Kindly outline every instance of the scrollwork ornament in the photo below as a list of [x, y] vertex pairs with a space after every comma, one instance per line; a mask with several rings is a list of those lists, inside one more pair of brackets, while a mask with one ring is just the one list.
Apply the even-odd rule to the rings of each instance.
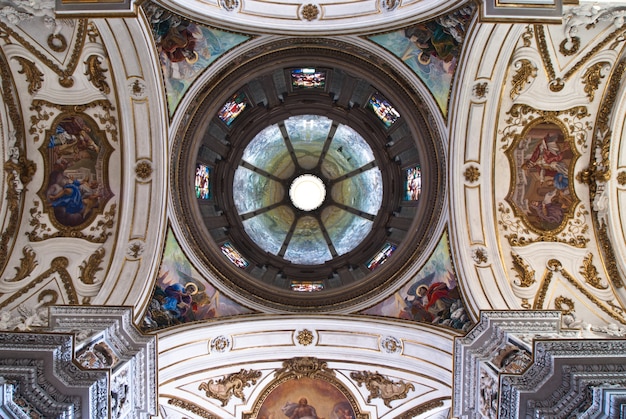
[[28, 277], [34, 270], [37, 265], [36, 254], [33, 249], [29, 246], [25, 246], [22, 250], [23, 257], [20, 260], [20, 266], [15, 268], [17, 272], [13, 278], [9, 279], [5, 279], [5, 281], [10, 282], [17, 282], [23, 279]]
[[108, 70], [102, 67], [100, 58], [96, 55], [90, 55], [85, 62], [86, 68], [85, 74], [90, 82], [100, 91], [105, 94], [109, 94], [111, 90], [106, 80], [105, 74]]
[[96, 273], [102, 270], [101, 264], [104, 258], [105, 253], [105, 249], [102, 247], [100, 247], [87, 259], [79, 266], [80, 273], [79, 277], [81, 281], [85, 284], [96, 284]]
[[617, 181], [620, 186], [626, 186], [626, 171], [620, 171], [617, 175], [616, 177]]
[[20, 74], [24, 74], [26, 78], [28, 85], [28, 92], [31, 96], [36, 93], [41, 89], [44, 79], [44, 74], [39, 70], [34, 62], [30, 61], [25, 58], [16, 55], [13, 59], [17, 60], [23, 68], [17, 72]]
[[168, 404], [177, 407], [184, 409], [196, 415], [205, 419], [221, 419], [220, 417], [212, 415], [204, 409], [192, 403], [188, 402], [176, 398], [168, 399]]
[[391, 336], [386, 336], [381, 342], [380, 346], [382, 350], [388, 353], [400, 353], [402, 350], [402, 342], [401, 340]]
[[241, 369], [239, 372], [228, 375], [214, 382], [214, 380], [202, 382], [197, 389], [205, 391], [206, 398], [214, 398], [220, 400], [222, 406], [226, 406], [233, 396], [238, 398], [245, 402], [245, 396], [243, 392], [243, 388], [256, 384], [257, 380], [263, 375], [260, 371]]
[[586, 283], [597, 289], [602, 290], [607, 289], [608, 285], [604, 284], [601, 278], [599, 277], [597, 268], [593, 264], [592, 260], [593, 258], [593, 254], [589, 253], [584, 259], [581, 267], [579, 272], [585, 280]]
[[297, 357], [283, 362], [283, 367], [277, 370], [275, 374], [278, 380], [293, 376], [294, 378], [298, 379], [305, 377], [313, 378], [319, 374], [321, 375], [334, 376], [335, 374], [334, 370], [329, 370], [326, 362], [313, 357]]
[[582, 82], [585, 86], [584, 91], [587, 95], [589, 99], [589, 102], [593, 102], [595, 96], [595, 92], [598, 88], [601, 81], [605, 76], [602, 72], [609, 68], [609, 63], [605, 62], [598, 62], [589, 67], [585, 72], [582, 77]]
[[225, 336], [221, 335], [212, 339], [210, 343], [210, 347], [211, 351], [221, 353], [228, 351], [231, 347], [232, 344], [230, 339]]
[[513, 262], [513, 270], [515, 271], [517, 279], [516, 284], [518, 286], [526, 288], [531, 286], [532, 284], [536, 282], [535, 277], [535, 271], [529, 267], [529, 266], [519, 255], [515, 253], [511, 253], [512, 258]]
[[513, 100], [517, 97], [524, 91], [527, 86], [531, 84], [533, 79], [537, 77], [537, 69], [535, 65], [533, 65], [531, 61], [526, 59], [520, 59], [514, 63], [514, 66], [517, 70], [513, 76], [511, 81], [512, 87], [510, 94], [511, 99]]
[[381, 398], [387, 407], [391, 407], [391, 402], [395, 400], [404, 399], [407, 397], [408, 392], [415, 389], [414, 385], [401, 380], [393, 381], [390, 379], [377, 372], [374, 373], [366, 371], [361, 372], [352, 372], [349, 376], [357, 382], [360, 387], [363, 383], [370, 393], [368, 396], [367, 401], [369, 403], [375, 398]]

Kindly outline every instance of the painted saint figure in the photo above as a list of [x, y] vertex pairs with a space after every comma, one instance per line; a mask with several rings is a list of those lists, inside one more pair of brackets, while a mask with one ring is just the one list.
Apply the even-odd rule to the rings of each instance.
[[308, 400], [303, 396], [296, 405], [296, 403], [287, 403], [282, 409], [284, 414], [291, 419], [324, 419], [317, 416], [316, 411], [314, 407], [308, 404]]

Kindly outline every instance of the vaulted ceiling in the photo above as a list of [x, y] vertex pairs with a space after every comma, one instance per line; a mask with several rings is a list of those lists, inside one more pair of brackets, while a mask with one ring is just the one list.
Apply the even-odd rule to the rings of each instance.
[[[625, 225], [622, 221], [626, 175], [621, 139], [624, 128], [624, 3], [565, 5], [557, 14], [501, 13], [483, 3], [448, 1], [331, 1], [325, 4], [275, 3], [252, 0], [120, 2], [128, 8], [66, 1], [38, 3], [0, 0], [1, 141], [5, 165], [0, 186], [0, 305], [5, 329], [46, 327], [48, 305], [132, 306], [137, 327], [159, 337], [159, 406], [163, 417], [262, 417], [274, 388], [303, 375], [339, 388], [357, 417], [446, 417], [452, 404], [453, 338], [464, 336], [487, 310], [561, 310], [564, 326], [587, 331], [597, 337], [625, 334]], [[288, 196], [293, 181], [301, 174], [313, 174], [323, 182], [326, 194], [318, 209], [301, 209]], [[220, 399], [211, 384], [241, 371], [242, 393]], [[363, 382], [405, 386], [378, 398]], [[323, 389], [310, 383], [311, 401], [321, 404]]]

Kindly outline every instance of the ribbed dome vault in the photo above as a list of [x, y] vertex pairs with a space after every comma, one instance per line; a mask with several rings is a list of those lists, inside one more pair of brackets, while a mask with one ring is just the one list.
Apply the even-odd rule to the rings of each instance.
[[280, 40], [235, 68], [227, 68], [207, 82], [186, 112], [188, 122], [175, 140], [173, 159], [173, 201], [186, 243], [205, 270], [223, 285], [257, 304], [288, 311], [321, 311], [341, 308], [381, 292], [402, 275], [411, 260], [424, 251], [441, 211], [443, 196], [443, 151], [435, 129], [429, 126], [428, 108], [400, 75], [378, 66], [370, 53], [337, 41], [297, 40]]

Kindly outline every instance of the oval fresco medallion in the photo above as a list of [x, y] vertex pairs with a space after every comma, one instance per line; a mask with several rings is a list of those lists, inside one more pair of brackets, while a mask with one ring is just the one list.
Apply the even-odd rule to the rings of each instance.
[[560, 121], [546, 118], [539, 118], [528, 125], [515, 139], [506, 153], [511, 167], [511, 184], [506, 200], [513, 208], [517, 216], [521, 217], [531, 230], [539, 234], [558, 234], [572, 217], [579, 200], [573, 186], [573, 169], [579, 154], [574, 145], [572, 137], [568, 135], [567, 131]]
[[112, 151], [105, 134], [89, 116], [84, 114], [64, 114], [59, 116], [46, 136], [48, 141], [39, 149], [43, 156], [46, 176], [43, 186], [39, 194], [45, 205], [45, 209], [54, 225], [61, 230], [67, 229], [80, 228], [91, 223], [96, 216], [101, 213], [107, 202], [113, 195], [109, 186], [107, 167], [109, 157]]

